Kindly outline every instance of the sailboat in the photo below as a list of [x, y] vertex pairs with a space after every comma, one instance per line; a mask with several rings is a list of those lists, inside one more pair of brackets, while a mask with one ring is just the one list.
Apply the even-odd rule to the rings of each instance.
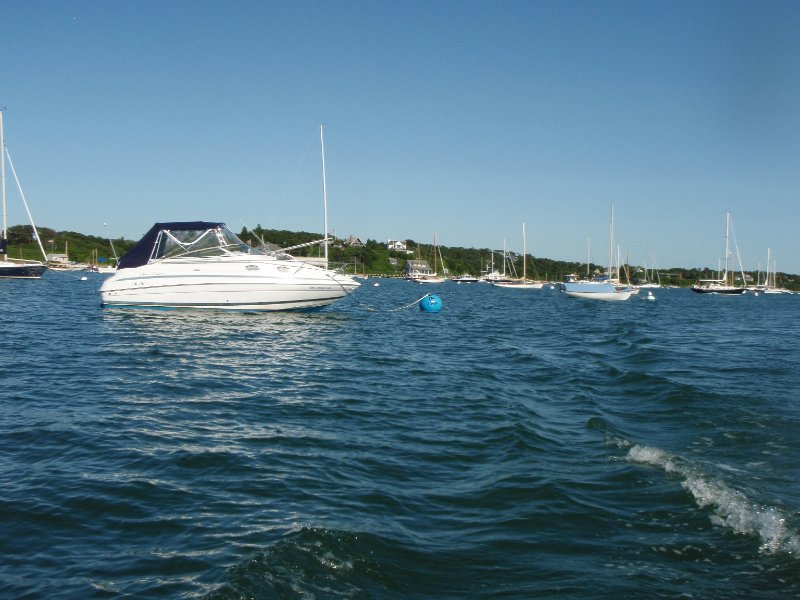
[[485, 283], [496, 284], [502, 282], [507, 282], [512, 280], [506, 275], [506, 265], [507, 259], [506, 242], [504, 238], [503, 246], [502, 263], [503, 264], [502, 273], [495, 268], [494, 261], [494, 251], [491, 251], [491, 268], [487, 264], [487, 268], [483, 271], [479, 281]]
[[[725, 257], [724, 260], [724, 268], [719, 279], [700, 280], [690, 288], [696, 293], [711, 294], [738, 295], [743, 294], [746, 290], [746, 286], [739, 286], [733, 285], [733, 273], [729, 272], [728, 265], [731, 252], [729, 247], [730, 223], [730, 213], [726, 213]], [[742, 281], [744, 281], [744, 276], [742, 273]]]
[[442, 269], [444, 273], [444, 263], [441, 258], [441, 254], [438, 248], [436, 236], [436, 232], [434, 232], [433, 239], [433, 254], [434, 264], [432, 273], [423, 274], [416, 278], [417, 282], [422, 284], [433, 283], [442, 283], [445, 281], [445, 277], [438, 275], [437, 268], [438, 268], [437, 261], [437, 255], [442, 264]]
[[617, 278], [612, 278], [613, 269], [614, 229], [614, 213], [612, 204], [610, 232], [608, 276], [591, 280], [578, 280], [575, 275], [567, 275], [562, 285], [562, 290], [567, 296], [581, 298], [608, 301], [621, 301], [628, 300], [632, 293], [631, 285], [622, 285], [618, 278], [619, 267], [617, 267]]
[[789, 290], [778, 287], [777, 280], [777, 267], [775, 261], [771, 257], [771, 248], [768, 248], [767, 263], [766, 273], [764, 283], [756, 288], [757, 290], [767, 294], [780, 294], [791, 293]]
[[[119, 258], [117, 255], [111, 238], [108, 239], [113, 256], [113, 264], [109, 265], [105, 264], [97, 266], [97, 272], [104, 274], [112, 274], [116, 272], [117, 266], [118, 261], [119, 263]], [[104, 228], [107, 228], [107, 224], [104, 222]]]
[[[638, 283], [638, 288], [642, 289], [653, 288], [660, 288], [662, 287], [657, 265], [654, 256], [653, 259], [653, 265], [651, 268], [649, 276], [648, 275], [647, 265], [645, 263], [644, 272], [644, 282]], [[655, 280], [653, 279], [655, 274]]]
[[4, 143], [3, 128], [3, 113], [0, 109], [0, 156], [0, 184], [2, 200], [2, 236], [0, 240], [0, 278], [10, 278], [39, 279], [47, 269], [46, 265], [39, 261], [9, 258], [7, 254], [8, 248], [5, 172], [5, 162], [7, 158], [16, 182], [37, 241], [43, 256], [46, 260], [46, 255], [43, 248], [29, 209], [11, 161], [10, 155]]
[[526, 246], [525, 222], [522, 223], [523, 247], [523, 277], [519, 280], [499, 281], [493, 282], [493, 286], [501, 288], [523, 290], [541, 289], [543, 286], [543, 282], [527, 281], [526, 268], [526, 257], [527, 253]]

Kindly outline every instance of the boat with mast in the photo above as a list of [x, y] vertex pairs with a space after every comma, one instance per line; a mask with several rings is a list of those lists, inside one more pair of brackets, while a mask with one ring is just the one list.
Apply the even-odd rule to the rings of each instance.
[[578, 280], [575, 275], [565, 275], [565, 280], [561, 285], [561, 290], [569, 297], [608, 301], [621, 301], [628, 300], [632, 293], [631, 285], [622, 285], [619, 279], [619, 259], [615, 277], [613, 272], [614, 242], [614, 210], [612, 204], [611, 211], [609, 253], [608, 271], [606, 276], [595, 278], [591, 280]]
[[0, 110], [0, 192], [2, 198], [2, 237], [0, 237], [0, 278], [40, 279], [47, 269], [47, 265], [41, 261], [8, 258], [8, 238], [6, 192], [5, 171], [6, 158], [15, 180], [33, 231], [33, 236], [36, 240], [43, 256], [46, 261], [46, 255], [32, 217], [9, 153], [4, 141], [3, 118], [3, 111]]
[[490, 253], [491, 266], [487, 264], [485, 269], [482, 272], [479, 282], [494, 284], [502, 282], [512, 281], [506, 274], [506, 267], [507, 257], [506, 242], [505, 238], [503, 242], [502, 263], [502, 273], [495, 268], [494, 259], [494, 249]]
[[[705, 294], [739, 295], [744, 293], [747, 289], [746, 284], [739, 286], [733, 284], [733, 273], [729, 271], [730, 247], [729, 240], [731, 229], [731, 220], [729, 211], [726, 215], [725, 249], [724, 262], [724, 267], [718, 279], [699, 280], [691, 288], [693, 292]], [[741, 267], [741, 260], [738, 254], [738, 247], [735, 243], [735, 235], [734, 237], [734, 244], [737, 249], [737, 255]], [[742, 270], [741, 276], [744, 283], [745, 281], [744, 274]]]
[[[120, 307], [187, 308], [235, 311], [276, 311], [310, 309], [330, 305], [361, 285], [350, 277], [328, 268], [327, 198], [324, 163], [324, 144], [320, 125], [320, 137], [323, 150], [323, 199], [325, 207], [324, 239], [281, 250], [263, 251], [245, 244], [223, 222], [171, 222], [154, 224], [141, 240], [119, 260], [117, 271], [102, 284], [100, 291], [103, 306]], [[319, 266], [295, 258], [287, 252], [298, 247], [317, 243], [325, 245], [325, 267]]]
[[768, 294], [781, 294], [792, 293], [791, 291], [784, 288], [778, 287], [777, 276], [777, 267], [775, 261], [771, 255], [771, 248], [768, 248], [767, 259], [767, 265], [764, 283], [757, 286], [755, 290]]
[[662, 286], [658, 269], [654, 255], [652, 261], [652, 266], [648, 275], [647, 263], [646, 262], [643, 271], [644, 275], [644, 281], [640, 281], [637, 286], [640, 289], [650, 289], [661, 288]]
[[420, 284], [438, 283], [442, 283], [447, 279], [442, 275], [438, 275], [438, 268], [437, 257], [441, 263], [443, 274], [445, 271], [444, 263], [438, 246], [436, 233], [434, 230], [433, 237], [433, 271], [430, 273], [422, 273], [413, 279]]
[[527, 279], [526, 264], [527, 251], [526, 246], [526, 239], [525, 222], [523, 221], [522, 226], [523, 248], [523, 274], [521, 279], [517, 280], [511, 280], [497, 281], [492, 283], [493, 286], [500, 288], [522, 290], [537, 290], [543, 287], [543, 282], [531, 281]]

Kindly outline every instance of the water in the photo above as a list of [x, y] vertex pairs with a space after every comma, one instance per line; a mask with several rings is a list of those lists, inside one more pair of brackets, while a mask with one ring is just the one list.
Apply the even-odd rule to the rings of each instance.
[[[401, 281], [366, 282], [353, 298], [314, 314], [244, 314], [100, 309], [100, 276], [49, 272], [42, 281], [0, 281], [2, 339], [0, 444], [0, 598], [548, 598], [777, 598], [800, 597], [800, 355], [800, 296], [710, 297], [679, 290], [656, 290], [657, 302], [604, 303], [569, 299], [551, 290], [529, 292], [447, 283], [428, 288]], [[441, 295], [443, 311], [389, 310], [413, 302], [428, 290]]]

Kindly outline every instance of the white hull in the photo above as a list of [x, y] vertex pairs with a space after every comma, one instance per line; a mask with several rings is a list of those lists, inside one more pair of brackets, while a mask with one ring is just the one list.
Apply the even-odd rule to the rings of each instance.
[[281, 260], [268, 256], [243, 256], [165, 259], [135, 268], [121, 269], [103, 283], [100, 290], [102, 303], [107, 306], [216, 309], [223, 310], [267, 311], [293, 310], [323, 307], [337, 301], [359, 286], [352, 278], [297, 261]]
[[565, 291], [566, 295], [571, 297], [607, 301], [621, 301], [628, 300], [631, 294], [631, 290], [623, 290], [625, 291], [603, 292], [575, 292]]
[[569, 281], [561, 284], [565, 294], [570, 297], [607, 301], [624, 301], [629, 299], [632, 293], [631, 286], [623, 286], [607, 281]]
[[542, 289], [544, 284], [537, 282], [499, 282], [491, 284], [495, 287], [507, 289], [528, 290], [535, 290]]

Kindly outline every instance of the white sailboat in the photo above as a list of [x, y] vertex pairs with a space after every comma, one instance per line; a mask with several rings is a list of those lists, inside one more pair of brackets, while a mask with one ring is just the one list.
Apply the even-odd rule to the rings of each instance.
[[608, 275], [602, 278], [597, 278], [593, 280], [579, 280], [573, 275], [566, 275], [565, 280], [561, 285], [563, 292], [570, 297], [608, 301], [621, 301], [628, 300], [633, 292], [631, 286], [621, 284], [619, 280], [619, 267], [617, 267], [617, 276], [613, 277], [614, 235], [614, 213], [612, 204], [611, 216]]
[[3, 113], [0, 109], [0, 194], [2, 198], [2, 237], [0, 237], [0, 278], [40, 279], [48, 267], [41, 261], [8, 258], [8, 247], [7, 214], [5, 175], [5, 163], [7, 158], [32, 227], [34, 236], [45, 259], [46, 255], [43, 248], [20, 184], [4, 141], [3, 120]]
[[496, 284], [502, 282], [512, 281], [506, 274], [506, 259], [507, 255], [506, 248], [506, 242], [504, 238], [503, 244], [502, 265], [503, 263], [502, 272], [498, 271], [495, 267], [494, 260], [494, 251], [491, 251], [491, 266], [487, 265], [487, 268], [483, 271], [479, 281], [485, 283]]
[[[730, 213], [726, 213], [725, 255], [724, 260], [724, 269], [718, 279], [700, 280], [691, 287], [693, 292], [705, 294], [740, 295], [746, 291], [746, 284], [741, 286], [737, 286], [733, 284], [733, 273], [729, 271], [729, 262], [730, 254], [729, 237], [731, 229], [730, 218]], [[745, 281], [744, 274], [742, 271], [742, 281]], [[738, 256], [738, 246], [737, 248], [737, 258]]]
[[541, 282], [531, 281], [527, 279], [526, 268], [526, 258], [527, 254], [526, 245], [526, 240], [525, 221], [522, 224], [523, 248], [523, 274], [521, 279], [517, 280], [501, 281], [493, 282], [493, 286], [506, 289], [527, 290], [537, 290], [542, 288], [544, 284]]
[[[104, 264], [98, 266], [97, 272], [104, 274], [111, 274], [115, 273], [117, 268], [117, 264], [119, 261], [113, 242], [110, 237], [108, 239], [112, 253], [114, 261], [112, 265]], [[104, 223], [104, 229], [108, 230], [107, 229], [107, 225], [108, 224]]]
[[433, 239], [433, 256], [434, 264], [432, 273], [427, 273], [421, 274], [414, 280], [421, 284], [443, 283], [446, 279], [444, 276], [438, 274], [437, 254], [439, 260], [441, 263], [443, 273], [445, 270], [443, 261], [441, 258], [441, 253], [438, 247], [436, 233], [434, 230]]
[[780, 294], [793, 293], [789, 290], [778, 287], [777, 278], [777, 267], [775, 262], [771, 255], [771, 248], [768, 248], [767, 265], [764, 284], [758, 286], [756, 289], [766, 294]]
[[644, 272], [644, 282], [640, 282], [637, 287], [640, 289], [654, 289], [662, 287], [657, 265], [654, 256], [652, 261], [653, 265], [650, 270], [650, 274], [648, 275], [647, 265], [645, 263]]

